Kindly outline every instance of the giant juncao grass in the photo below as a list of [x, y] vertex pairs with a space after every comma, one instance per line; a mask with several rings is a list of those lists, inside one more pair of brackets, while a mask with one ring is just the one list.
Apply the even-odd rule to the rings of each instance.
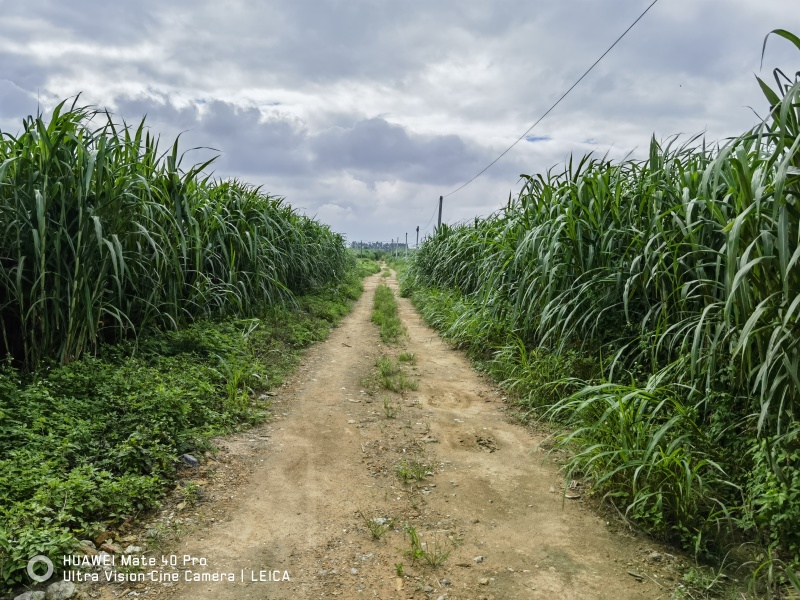
[[[571, 427], [561, 440], [578, 448], [568, 468], [591, 476], [596, 486], [646, 526], [700, 551], [721, 552], [731, 540], [756, 537], [786, 563], [800, 563], [800, 537], [795, 526], [800, 515], [800, 451], [797, 446], [800, 406], [800, 82], [775, 71], [776, 89], [758, 79], [771, 107], [764, 122], [739, 137], [709, 148], [700, 138], [651, 143], [646, 160], [611, 161], [590, 156], [567, 163], [564, 169], [525, 177], [521, 191], [502, 211], [471, 223], [439, 228], [415, 254], [404, 286], [412, 288], [426, 318], [472, 352], [492, 361], [491, 368], [535, 410]], [[775, 33], [800, 47], [800, 39], [779, 29]]]
[[[0, 142], [0, 355], [9, 354], [30, 368], [52, 357], [65, 364], [96, 348], [99, 342], [127, 338], [143, 327], [171, 328], [199, 317], [229, 314], [254, 315], [266, 305], [289, 299], [292, 293], [311, 290], [337, 278], [348, 259], [341, 237], [322, 224], [297, 214], [280, 199], [237, 181], [213, 181], [203, 173], [209, 162], [183, 169], [177, 141], [163, 154], [142, 121], [137, 127], [116, 124], [108, 114], [63, 103], [56, 107], [48, 123], [40, 116], [27, 118], [18, 137], [3, 132]], [[91, 123], [98, 118], [105, 123], [96, 128]]]

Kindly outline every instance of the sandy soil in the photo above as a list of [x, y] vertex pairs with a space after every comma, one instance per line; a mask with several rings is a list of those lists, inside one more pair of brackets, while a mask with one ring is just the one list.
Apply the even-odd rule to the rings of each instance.
[[[513, 422], [498, 390], [475, 372], [462, 354], [452, 349], [424, 324], [408, 300], [397, 298], [409, 337], [399, 346], [384, 347], [370, 318], [373, 292], [381, 278], [376, 275], [365, 280], [366, 293], [329, 339], [308, 351], [297, 374], [277, 391], [273, 406], [275, 421], [222, 441], [222, 454], [204, 464], [196, 475], [201, 501], [197, 507], [173, 507], [170, 516], [183, 515], [191, 524], [174, 553], [181, 582], [169, 585], [148, 583], [104, 587], [101, 596], [158, 596], [183, 600], [251, 598], [522, 599], [537, 598], [634, 599], [669, 598], [679, 564], [668, 552], [594, 511], [582, 496], [581, 486], [565, 489], [557, 468], [539, 445], [545, 436]], [[381, 353], [396, 356], [401, 352], [413, 352], [418, 361], [405, 369], [418, 383], [418, 390], [395, 394], [376, 388], [375, 361]], [[423, 464], [429, 474], [419, 481], [402, 482], [397, 466]], [[235, 582], [185, 582], [187, 577], [232, 573]], [[413, 557], [409, 529], [416, 531], [426, 556]], [[377, 541], [370, 533], [369, 523], [386, 530]], [[430, 566], [447, 553], [441, 566]]]

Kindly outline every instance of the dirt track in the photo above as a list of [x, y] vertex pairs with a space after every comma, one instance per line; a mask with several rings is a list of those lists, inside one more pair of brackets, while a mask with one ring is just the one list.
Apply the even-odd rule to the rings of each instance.
[[[518, 599], [539, 598], [633, 599], [670, 597], [665, 565], [649, 565], [645, 557], [654, 544], [615, 530], [577, 499], [564, 499], [558, 471], [539, 447], [540, 437], [508, 419], [498, 391], [475, 373], [461, 353], [450, 349], [419, 317], [407, 299], [397, 299], [409, 335], [402, 348], [383, 347], [370, 317], [373, 292], [380, 279], [377, 275], [365, 280], [366, 291], [351, 313], [326, 341], [310, 350], [294, 378], [278, 390], [273, 407], [278, 420], [225, 441], [224, 462], [249, 464], [247, 477], [224, 495], [199, 510], [203, 525], [186, 536], [175, 554], [207, 559], [207, 566], [188, 567], [196, 573], [233, 572], [237, 582], [178, 583], [171, 587], [149, 586], [142, 591], [183, 599], [298, 598], [347, 598]], [[407, 369], [419, 382], [418, 390], [400, 395], [379, 391], [370, 396], [366, 381], [375, 371], [375, 358], [382, 353], [395, 355], [402, 351], [414, 352], [418, 363]], [[450, 551], [438, 569], [410, 557], [411, 542], [403, 524], [414, 527], [429, 555]], [[403, 483], [397, 476], [397, 465], [415, 458], [430, 465], [432, 474], [418, 482]], [[377, 518], [397, 521], [381, 540], [372, 540], [366, 521]], [[285, 570], [291, 581], [251, 582], [261, 575], [283, 578]], [[391, 419], [384, 408], [384, 397], [398, 411]]]

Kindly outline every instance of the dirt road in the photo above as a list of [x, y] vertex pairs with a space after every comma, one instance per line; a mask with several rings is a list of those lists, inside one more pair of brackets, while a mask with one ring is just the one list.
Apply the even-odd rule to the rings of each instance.
[[[616, 599], [669, 598], [670, 582], [647, 561], [669, 561], [652, 543], [612, 529], [578, 499], [564, 499], [557, 469], [539, 447], [540, 437], [508, 419], [499, 392], [474, 372], [462, 354], [449, 348], [419, 317], [408, 300], [398, 299], [409, 338], [399, 347], [383, 347], [369, 315], [379, 275], [365, 280], [366, 293], [327, 341], [309, 350], [295, 378], [278, 390], [273, 410], [279, 419], [228, 440], [223, 460], [249, 464], [248, 477], [196, 513], [203, 524], [187, 535], [175, 555], [193, 557], [181, 570], [181, 581], [169, 587], [147, 586], [144, 590], [178, 599], [305, 598], [367, 598], [498, 599], [559, 598]], [[415, 354], [417, 364], [404, 367], [419, 388], [395, 395], [374, 386], [375, 360], [382, 352], [394, 356], [404, 351]], [[193, 577], [210, 578], [213, 573], [232, 574], [234, 581], [185, 582]], [[421, 465], [420, 481], [408, 474]]]

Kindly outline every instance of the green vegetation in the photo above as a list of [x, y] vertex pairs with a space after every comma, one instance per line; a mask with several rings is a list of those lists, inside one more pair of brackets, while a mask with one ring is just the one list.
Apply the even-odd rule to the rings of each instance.
[[401, 393], [406, 390], [415, 390], [419, 387], [417, 381], [409, 377], [402, 367], [399, 361], [394, 360], [386, 355], [381, 355], [376, 362], [378, 369], [378, 382], [382, 388], [397, 393]]
[[399, 278], [403, 278], [408, 270], [408, 266], [413, 258], [414, 254], [413, 252], [409, 254], [409, 258], [401, 257], [396, 258], [390, 257], [386, 257], [386, 263], [390, 269], [394, 269], [398, 277]]
[[412, 459], [410, 460], [403, 460], [396, 468], [396, 475], [405, 483], [412, 481], [421, 481], [429, 475], [433, 475], [434, 463], [421, 459]]
[[363, 511], [359, 511], [357, 515], [367, 528], [371, 535], [372, 539], [377, 541], [383, 538], [385, 534], [392, 530], [396, 523], [396, 519], [392, 518], [377, 517], [373, 518], [367, 516]]
[[[102, 342], [130, 339], [148, 327], [173, 329], [201, 317], [256, 316], [267, 306], [336, 281], [352, 261], [341, 236], [319, 223], [299, 214], [278, 199], [237, 181], [212, 181], [202, 174], [209, 162], [182, 170], [177, 140], [169, 152], [162, 154], [143, 121], [135, 128], [117, 125], [104, 113], [74, 106], [68, 110], [61, 103], [47, 124], [41, 117], [25, 119], [20, 136], [0, 135], [0, 298], [0, 356], [11, 355], [16, 362], [32, 369], [55, 358], [63, 365], [95, 351]], [[92, 119], [106, 120], [103, 125], [92, 130]]]
[[413, 365], [417, 365], [417, 358], [415, 354], [411, 352], [402, 352], [398, 357], [398, 361], [406, 363]]
[[[61, 104], [47, 124], [42, 118], [28, 118], [19, 137], [0, 134], [0, 353], [7, 360], [0, 368], [0, 589], [26, 581], [25, 566], [31, 555], [47, 554], [57, 566], [79, 538], [89, 537], [153, 507], [178, 477], [180, 454], [210, 451], [212, 437], [269, 418], [268, 390], [294, 365], [301, 349], [324, 337], [362, 292], [360, 278], [379, 269], [374, 261], [356, 260], [344, 249], [342, 237], [255, 188], [235, 181], [213, 181], [200, 174], [208, 163], [181, 170], [177, 143], [162, 156], [142, 121], [137, 128], [116, 125], [103, 113]], [[188, 481], [183, 487], [183, 500], [190, 505], [201, 499], [198, 487]], [[100, 128], [90, 129], [91, 118], [105, 120]]]
[[387, 252], [383, 250], [373, 249], [368, 249], [350, 248], [348, 251], [355, 257], [363, 258], [367, 260], [378, 262], [384, 260], [387, 254]]
[[[413, 353], [403, 352], [396, 358], [382, 354], [376, 359], [377, 374], [370, 378], [364, 379], [362, 384], [374, 393], [374, 388], [378, 386], [383, 389], [402, 394], [405, 390], [418, 390], [418, 382], [409, 376], [403, 367], [403, 363], [410, 364], [416, 364], [416, 357]], [[397, 301], [393, 292], [389, 287], [382, 283], [375, 290], [372, 321], [379, 325], [381, 338], [386, 343], [397, 344], [406, 332], [398, 313]], [[395, 418], [400, 408], [385, 398], [384, 403], [384, 412], [388, 418]]]
[[[70, 550], [76, 537], [92, 537], [100, 530], [158, 505], [159, 499], [178, 474], [180, 454], [211, 450], [210, 438], [263, 420], [269, 416], [269, 401], [259, 398], [262, 392], [277, 385], [298, 360], [300, 350], [326, 337], [332, 325], [345, 315], [362, 290], [359, 277], [353, 272], [344, 282], [316, 294], [297, 297], [297, 308], [274, 306], [258, 320], [199, 321], [179, 331], [156, 334], [133, 342], [101, 347], [99, 355], [29, 374], [7, 366], [0, 370], [0, 538], [0, 573], [5, 584], [22, 582], [26, 561], [35, 554], [47, 554], [54, 560]], [[197, 501], [197, 489], [187, 482], [182, 491], [187, 502]]]
[[[800, 565], [800, 251], [800, 83], [775, 72], [776, 90], [759, 80], [771, 108], [764, 123], [719, 147], [709, 148], [694, 138], [684, 144], [651, 142], [648, 160], [614, 163], [588, 156], [558, 172], [526, 177], [520, 194], [496, 215], [455, 227], [443, 226], [417, 251], [403, 284], [429, 322], [466, 349], [511, 391], [530, 415], [563, 424], [559, 446], [574, 450], [566, 470], [591, 481], [594, 490], [655, 535], [674, 541], [713, 561], [727, 555], [754, 564], [754, 590], [771, 594], [784, 575], [765, 578], [758, 573], [790, 573]], [[782, 30], [778, 34], [800, 47], [800, 39]]]
[[[449, 556], [450, 551], [445, 549], [435, 541], [430, 544], [422, 541], [414, 526], [406, 523], [404, 527], [405, 533], [409, 536], [411, 548], [405, 552], [406, 556], [411, 560], [412, 565], [421, 560], [431, 567], [434, 568], [442, 566]], [[401, 567], [397, 572], [403, 572]]]
[[388, 378], [396, 375], [399, 371], [399, 366], [389, 357], [381, 354], [376, 361], [376, 365], [378, 368], [378, 373], [381, 378]]
[[381, 270], [380, 264], [375, 260], [371, 258], [357, 258], [356, 260], [357, 268], [359, 273], [362, 278], [376, 273], [380, 272]]
[[395, 419], [400, 410], [399, 405], [392, 403], [389, 398], [383, 397], [383, 407], [385, 416], [389, 419]]
[[372, 321], [379, 326], [381, 339], [384, 343], [391, 344], [396, 344], [405, 331], [397, 311], [397, 303], [393, 292], [389, 287], [382, 283], [375, 289], [374, 304], [374, 308], [372, 314]]

